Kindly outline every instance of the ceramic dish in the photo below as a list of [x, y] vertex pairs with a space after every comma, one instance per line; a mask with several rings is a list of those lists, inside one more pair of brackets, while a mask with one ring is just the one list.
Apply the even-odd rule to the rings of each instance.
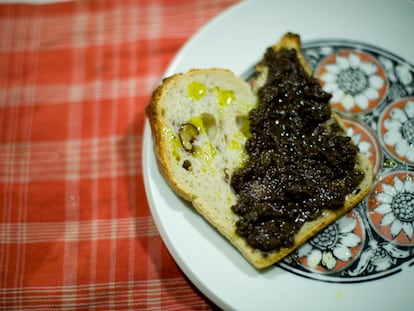
[[321, 310], [410, 310], [414, 271], [414, 69], [414, 2], [409, 0], [387, 1], [321, 1], [269, 1], [264, 0], [244, 2], [230, 9], [212, 21], [191, 39], [178, 54], [167, 70], [166, 76], [193, 68], [221, 67], [230, 69], [247, 79], [266, 48], [277, 41], [287, 30], [300, 34], [307, 59], [324, 88], [333, 94], [332, 107], [342, 114], [348, 127], [348, 133], [372, 161], [376, 175], [370, 195], [351, 212], [304, 245], [298, 251], [270, 269], [258, 272], [222, 237], [184, 202], [171, 191], [159, 173], [153, 151], [149, 126], [144, 127], [143, 160], [145, 186], [152, 213], [164, 242], [182, 270], [198, 288], [220, 307], [227, 310], [300, 310], [317, 308]]

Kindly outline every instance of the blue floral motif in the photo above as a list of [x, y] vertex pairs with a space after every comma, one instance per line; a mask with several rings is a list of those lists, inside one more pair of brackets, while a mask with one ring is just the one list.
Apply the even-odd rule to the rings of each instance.
[[300, 257], [307, 257], [307, 261], [310, 267], [314, 268], [319, 265], [320, 265], [329, 270], [335, 268], [338, 260], [343, 261], [347, 261], [352, 258], [352, 254], [350, 248], [354, 247], [361, 243], [361, 238], [353, 232], [356, 226], [356, 218], [344, 216], [336, 222], [328, 227], [323, 231], [298, 249], [297, 254]]
[[379, 244], [375, 239], [371, 239], [368, 244], [369, 245], [362, 253], [358, 262], [358, 265], [352, 270], [348, 272], [350, 276], [357, 276], [365, 272], [371, 273], [374, 272], [380, 272], [384, 271], [397, 264], [397, 258], [406, 258], [410, 256], [410, 252], [405, 250], [398, 249], [397, 247], [390, 243], [383, 243]]

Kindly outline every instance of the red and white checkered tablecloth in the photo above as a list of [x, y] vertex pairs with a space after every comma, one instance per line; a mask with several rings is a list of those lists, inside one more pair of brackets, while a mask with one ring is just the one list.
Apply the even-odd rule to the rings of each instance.
[[42, 5], [0, 4], [0, 310], [207, 310], [215, 308], [183, 275], [164, 246], [150, 214], [144, 191], [141, 160], [141, 149], [146, 106], [150, 96], [171, 59], [188, 38], [213, 17], [237, 1], [233, 0], [124, 0], [85, 0]]

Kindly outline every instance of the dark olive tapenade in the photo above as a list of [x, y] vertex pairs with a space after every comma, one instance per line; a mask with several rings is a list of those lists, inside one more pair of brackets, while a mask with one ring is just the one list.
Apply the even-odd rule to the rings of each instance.
[[258, 90], [259, 105], [249, 113], [251, 137], [247, 140], [245, 148], [249, 159], [244, 167], [233, 174], [231, 184], [239, 199], [232, 209], [240, 218], [236, 225], [236, 233], [245, 238], [249, 245], [266, 252], [292, 246], [295, 234], [305, 222], [317, 218], [323, 209], [337, 209], [343, 207], [346, 195], [353, 191], [363, 178], [363, 173], [355, 169], [355, 160], [358, 149], [332, 117], [329, 102], [331, 95], [323, 91], [317, 80], [307, 74], [299, 62], [295, 50], [282, 49], [277, 53], [270, 47], [266, 52], [264, 58], [265, 65], [269, 68], [267, 79], [264, 86]]

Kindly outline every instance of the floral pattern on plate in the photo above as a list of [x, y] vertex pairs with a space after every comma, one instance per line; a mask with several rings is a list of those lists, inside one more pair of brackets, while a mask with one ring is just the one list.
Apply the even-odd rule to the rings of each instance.
[[353, 211], [352, 211], [330, 226], [329, 226], [319, 234], [303, 245], [298, 250], [295, 255], [295, 259], [305, 267], [316, 272], [323, 273], [328, 273], [340, 270], [349, 265], [358, 255], [361, 251], [364, 237], [364, 232], [362, 229], [362, 223]]
[[414, 174], [406, 171], [394, 172], [384, 176], [374, 185], [373, 190], [369, 198], [368, 211], [369, 218], [373, 226], [380, 235], [385, 239], [396, 244], [414, 246]]
[[331, 105], [342, 117], [347, 128], [347, 133], [373, 164], [375, 178], [370, 194], [349, 213], [310, 240], [278, 264], [281, 268], [304, 277], [330, 282], [347, 283], [371, 281], [413, 268], [414, 264], [414, 66], [388, 51], [359, 42], [345, 41], [315, 41], [303, 45], [303, 52], [309, 64], [325, 90], [333, 94]]
[[358, 146], [360, 150], [371, 162], [373, 166], [373, 170], [374, 176], [376, 176], [382, 164], [383, 157], [381, 147], [376, 135], [372, 130], [372, 129], [356, 120], [351, 118], [343, 117], [344, 123], [347, 129], [347, 134], [354, 142]]
[[314, 75], [319, 79], [324, 90], [332, 94], [331, 103], [333, 109], [343, 112], [352, 113], [359, 113], [369, 111], [373, 109], [381, 103], [385, 96], [387, 88], [387, 80], [385, 72], [380, 63], [373, 57], [365, 52], [354, 49], [344, 49], [331, 54], [321, 61]]
[[414, 164], [414, 97], [409, 97], [398, 100], [392, 103], [385, 109], [380, 118], [380, 136], [386, 150], [397, 160], [411, 164]]

